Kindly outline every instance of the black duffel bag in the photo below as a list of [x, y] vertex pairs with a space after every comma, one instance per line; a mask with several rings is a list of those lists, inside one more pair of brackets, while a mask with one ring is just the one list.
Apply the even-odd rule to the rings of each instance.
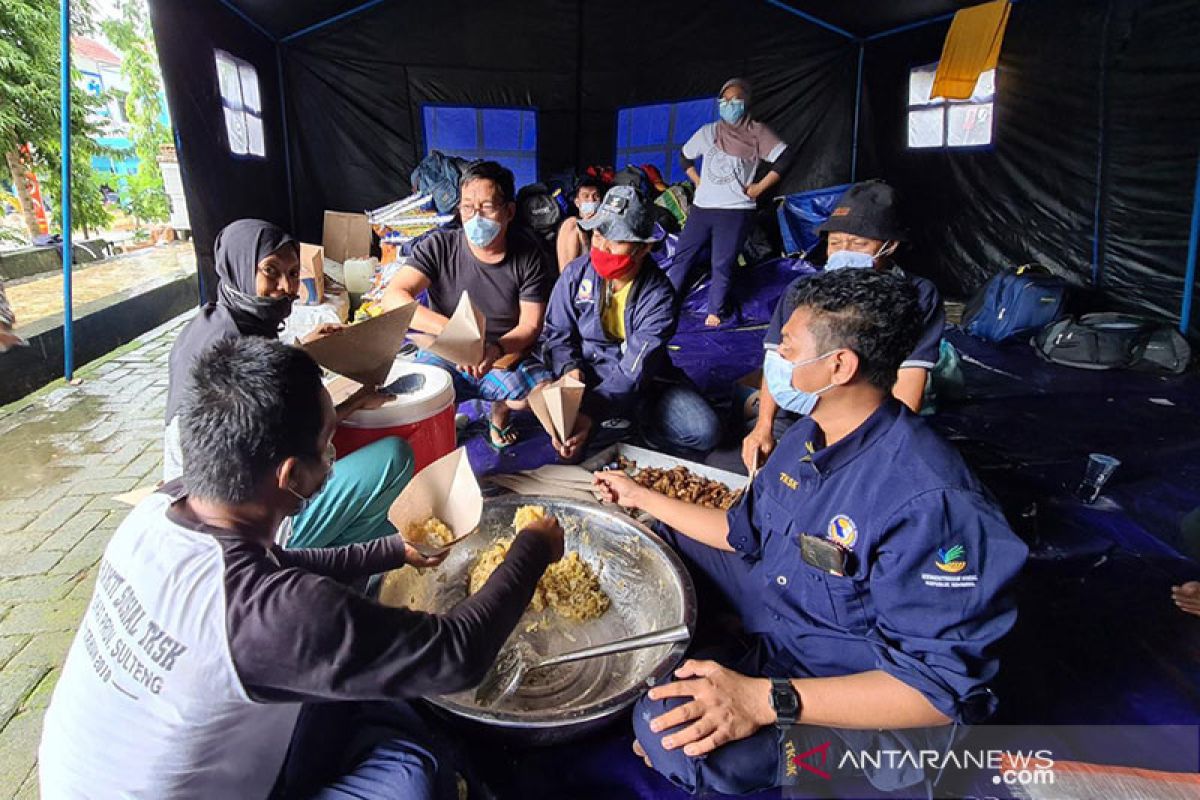
[[1179, 374], [1187, 369], [1191, 353], [1187, 340], [1174, 328], [1156, 321], [1131, 315], [1104, 312], [1064, 318], [1047, 326], [1034, 336], [1031, 343], [1040, 356], [1051, 362], [1078, 368], [1098, 370], [1118, 369]]

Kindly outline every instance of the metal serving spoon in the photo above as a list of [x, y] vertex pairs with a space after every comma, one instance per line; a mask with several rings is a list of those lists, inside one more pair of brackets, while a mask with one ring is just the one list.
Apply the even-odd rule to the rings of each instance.
[[500, 653], [492, 667], [480, 683], [475, 693], [475, 702], [482, 706], [491, 706], [513, 693], [528, 672], [546, 667], [687, 640], [691, 635], [687, 625], [679, 625], [671, 628], [633, 636], [604, 644], [596, 645], [542, 658], [523, 640], [518, 640]]
[[420, 555], [426, 558], [432, 558], [437, 557], [448, 551], [453, 547], [470, 537], [480, 529], [478, 525], [470, 531], [462, 536], [442, 545], [432, 545], [422, 542], [418, 543], [414, 542], [408, 542]]

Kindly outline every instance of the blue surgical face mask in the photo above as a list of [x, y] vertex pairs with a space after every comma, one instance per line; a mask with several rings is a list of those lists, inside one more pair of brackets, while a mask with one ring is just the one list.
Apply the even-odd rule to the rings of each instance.
[[486, 247], [492, 243], [501, 232], [502, 228], [500, 222], [486, 218], [478, 212], [462, 224], [468, 240], [477, 247]]
[[599, 207], [599, 202], [595, 201], [587, 201], [579, 203], [580, 214], [586, 217], [594, 214]]
[[721, 119], [730, 124], [736, 124], [742, 119], [745, 113], [745, 102], [740, 99], [735, 99], [731, 100], [720, 100], [718, 109]]
[[797, 414], [809, 415], [815, 407], [820, 395], [832, 388], [836, 384], [831, 384], [811, 393], [796, 389], [792, 385], [792, 376], [794, 368], [818, 361], [832, 355], [834, 351], [797, 362], [791, 362], [774, 350], [768, 350], [765, 355], [764, 364], [764, 373], [770, 393], [780, 407]]
[[826, 272], [846, 268], [868, 269], [874, 266], [875, 258], [872, 254], [848, 250], [840, 250], [829, 255], [825, 267]]

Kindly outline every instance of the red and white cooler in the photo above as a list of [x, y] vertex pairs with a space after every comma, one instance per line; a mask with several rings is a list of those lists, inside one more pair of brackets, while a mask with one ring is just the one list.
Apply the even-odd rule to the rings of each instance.
[[454, 450], [456, 445], [455, 412], [455, 397], [452, 380], [447, 372], [432, 366], [397, 360], [383, 385], [388, 385], [408, 374], [422, 374], [426, 379], [420, 389], [395, 397], [378, 408], [358, 410], [342, 421], [335, 432], [333, 442], [339, 457], [385, 437], [397, 436], [406, 440], [413, 450], [416, 472]]

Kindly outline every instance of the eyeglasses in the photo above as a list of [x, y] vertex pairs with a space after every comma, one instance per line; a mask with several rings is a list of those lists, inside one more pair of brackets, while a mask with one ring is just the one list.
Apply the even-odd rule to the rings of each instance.
[[460, 216], [464, 221], [473, 217], [477, 214], [482, 214], [485, 218], [494, 219], [499, 213], [503, 204], [499, 205], [489, 202], [487, 202], [477, 207], [469, 204], [460, 204], [459, 208]]

